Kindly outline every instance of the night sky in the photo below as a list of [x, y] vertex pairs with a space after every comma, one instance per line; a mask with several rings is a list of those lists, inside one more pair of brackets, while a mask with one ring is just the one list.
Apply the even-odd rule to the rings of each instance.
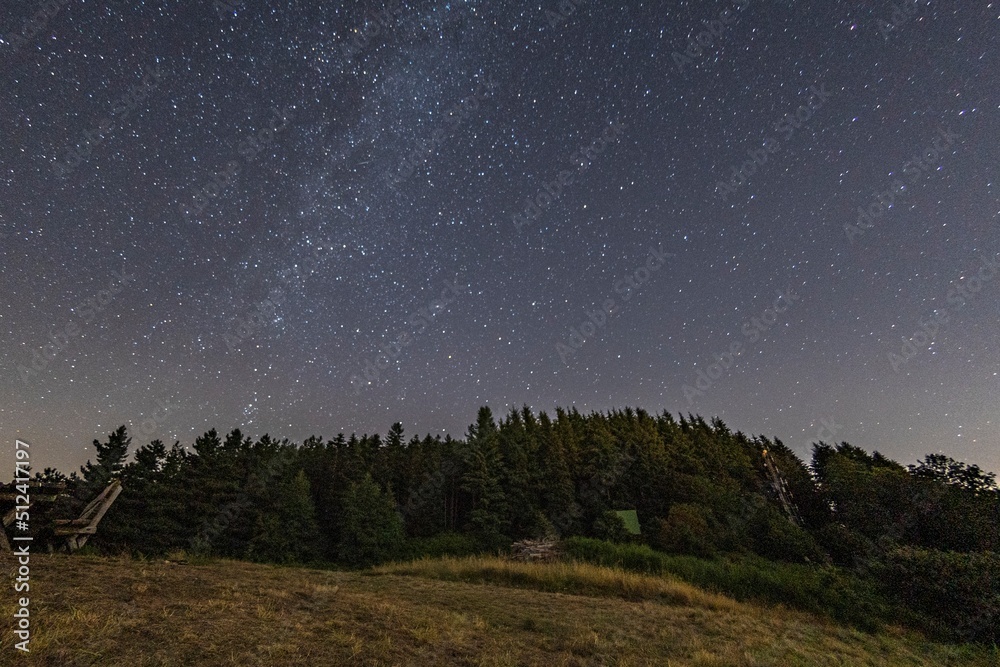
[[845, 441], [910, 463], [934, 451], [1000, 471], [1000, 148], [1000, 2], [733, 0], [726, 2], [392, 2], [344, 9], [340, 3], [248, 0], [114, 3], [52, 0], [5, 3], [0, 13], [0, 257], [0, 432], [11, 471], [15, 437], [31, 442], [33, 466], [72, 470], [94, 454], [90, 441], [126, 423], [137, 446], [155, 438], [187, 444], [210, 427], [290, 438], [384, 431], [398, 419], [408, 432], [464, 434], [478, 407], [601, 410], [629, 406], [721, 417], [732, 429], [778, 437], [806, 458], [813, 440]]

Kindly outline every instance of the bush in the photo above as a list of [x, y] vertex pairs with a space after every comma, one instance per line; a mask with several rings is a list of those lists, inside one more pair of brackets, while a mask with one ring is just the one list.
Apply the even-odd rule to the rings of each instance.
[[562, 542], [566, 555], [570, 558], [607, 567], [616, 567], [633, 571], [660, 574], [662, 570], [662, 555], [645, 545], [635, 544], [616, 544], [594, 539], [579, 537], [572, 537]]
[[594, 533], [597, 538], [603, 540], [618, 543], [623, 543], [632, 541], [633, 536], [627, 529], [623, 518], [618, 514], [611, 510], [605, 510], [595, 521], [593, 527]]
[[896, 611], [875, 591], [870, 583], [841, 568], [770, 562], [756, 556], [737, 560], [711, 560], [690, 556], [677, 556], [658, 552], [644, 545], [619, 545], [575, 536], [562, 542], [567, 557], [595, 564], [654, 574], [668, 574], [710, 591], [721, 593], [738, 600], [784, 605], [822, 615], [867, 631], [875, 631], [883, 622], [897, 619]]
[[777, 510], [769, 507], [759, 516], [753, 539], [753, 546], [755, 553], [768, 559], [795, 563], [810, 562], [820, 563], [828, 560], [826, 555], [811, 534], [792, 522]]
[[835, 564], [845, 566], [856, 566], [868, 559], [874, 552], [875, 548], [871, 540], [839, 523], [827, 523], [815, 533], [817, 541], [830, 557]]
[[882, 562], [873, 566], [886, 594], [897, 599], [922, 617], [928, 630], [941, 637], [952, 640], [991, 643], [1000, 643], [1000, 555], [991, 552], [971, 553], [957, 553], [906, 547], [888, 553]]
[[408, 559], [414, 560], [425, 557], [432, 558], [440, 558], [445, 556], [464, 557], [478, 554], [481, 550], [476, 540], [472, 536], [456, 533], [443, 533], [431, 537], [421, 538], [413, 538], [407, 541], [405, 548], [405, 554]]
[[654, 546], [668, 553], [687, 554], [704, 557], [711, 557], [717, 554], [717, 545], [714, 537], [720, 532], [710, 511], [700, 505], [679, 503], [670, 508], [667, 519], [656, 519], [651, 540]]

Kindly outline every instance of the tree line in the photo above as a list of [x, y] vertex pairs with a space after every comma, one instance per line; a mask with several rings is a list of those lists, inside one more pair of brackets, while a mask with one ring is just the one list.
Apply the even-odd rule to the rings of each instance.
[[[160, 554], [179, 549], [225, 557], [276, 562], [330, 562], [359, 567], [395, 558], [504, 550], [515, 539], [580, 536], [620, 542], [641, 541], [663, 552], [713, 558], [734, 555], [848, 568], [898, 582], [899, 594], [914, 604], [958, 605], [942, 578], [960, 572], [978, 582], [973, 604], [983, 606], [980, 623], [1000, 621], [1000, 584], [979, 570], [1000, 564], [1000, 495], [993, 474], [941, 454], [930, 454], [910, 467], [847, 443], [814, 443], [808, 464], [778, 439], [733, 432], [720, 420], [628, 409], [586, 414], [557, 407], [554, 415], [513, 408], [499, 420], [484, 406], [463, 438], [405, 436], [402, 424], [394, 423], [385, 435], [310, 437], [299, 445], [265, 435], [253, 440], [237, 428], [222, 436], [213, 429], [196, 439], [192, 449], [155, 440], [130, 452], [131, 439], [124, 425], [95, 444], [96, 458], [68, 477], [51, 468], [35, 475], [37, 480], [67, 483], [69, 495], [49, 511], [55, 515], [72, 516], [113, 478], [121, 478], [124, 490], [104, 519], [92, 544], [103, 551]], [[765, 467], [764, 451], [774, 458], [797, 510], [795, 520], [784, 511]], [[630, 535], [615, 510], [636, 509], [642, 535]]]

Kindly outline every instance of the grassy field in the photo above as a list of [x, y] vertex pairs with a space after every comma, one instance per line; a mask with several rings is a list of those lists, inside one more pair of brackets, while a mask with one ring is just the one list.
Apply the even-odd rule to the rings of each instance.
[[559, 665], [755, 666], [842, 665], [999, 665], [996, 651], [937, 644], [898, 629], [871, 635], [801, 612], [741, 603], [672, 579], [583, 564], [523, 564], [485, 557], [427, 560], [355, 572], [292, 568], [224, 561], [201, 565], [89, 557], [31, 555], [31, 653], [26, 655], [12, 649], [13, 561], [3, 561], [8, 580], [0, 607], [0, 664], [64, 667], [266, 665], [326, 666], [367, 665], [463, 665], [476, 666]]

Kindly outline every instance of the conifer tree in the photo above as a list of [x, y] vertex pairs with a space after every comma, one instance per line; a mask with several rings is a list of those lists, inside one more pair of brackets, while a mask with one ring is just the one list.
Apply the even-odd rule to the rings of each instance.
[[407, 497], [408, 487], [406, 475], [405, 442], [404, 428], [400, 422], [395, 422], [391, 426], [384, 445], [380, 450], [380, 454], [374, 476], [380, 485], [391, 490], [395, 497], [402, 499]]
[[351, 484], [344, 497], [337, 555], [340, 560], [352, 566], [367, 566], [388, 560], [400, 553], [403, 540], [402, 520], [396, 511], [395, 502], [391, 495], [380, 489], [369, 474], [365, 473], [360, 480]]
[[244, 556], [252, 560], [278, 562], [304, 562], [315, 559], [319, 554], [319, 533], [308, 480], [303, 470], [291, 468], [284, 471], [277, 480], [270, 484], [261, 501], [262, 505], [255, 505], [252, 513], [253, 529]]
[[103, 443], [96, 439], [92, 441], [96, 452], [96, 464], [88, 460], [81, 470], [87, 493], [97, 489], [102, 489], [114, 478], [118, 477], [125, 465], [131, 440], [127, 433], [126, 427], [122, 425], [108, 436], [108, 441]]
[[508, 526], [508, 503], [502, 484], [503, 474], [498, 431], [489, 407], [481, 407], [475, 424], [470, 425], [465, 450], [465, 471], [462, 477], [462, 488], [471, 496], [471, 511], [469, 517], [469, 527], [484, 548], [493, 549], [500, 547], [505, 539], [504, 534]]
[[500, 454], [504, 464], [502, 484], [510, 510], [510, 535], [516, 539], [541, 536], [552, 531], [534, 500], [532, 489], [532, 474], [533, 466], [529, 449], [527, 433], [520, 414], [516, 409], [512, 408], [508, 416], [498, 427]]
[[166, 456], [166, 446], [159, 440], [155, 440], [149, 444], [139, 448], [135, 453], [135, 460], [124, 466], [121, 473], [123, 490], [104, 518], [98, 540], [103, 544], [148, 554], [159, 553], [158, 543], [163, 536], [172, 532], [159, 522], [163, 506], [162, 485], [158, 483]]
[[538, 426], [535, 431], [539, 461], [534, 482], [536, 493], [544, 513], [557, 535], [566, 536], [581, 532], [583, 512], [577, 502], [573, 480], [561, 441], [557, 436], [551, 421], [545, 412], [540, 412], [538, 418]]

